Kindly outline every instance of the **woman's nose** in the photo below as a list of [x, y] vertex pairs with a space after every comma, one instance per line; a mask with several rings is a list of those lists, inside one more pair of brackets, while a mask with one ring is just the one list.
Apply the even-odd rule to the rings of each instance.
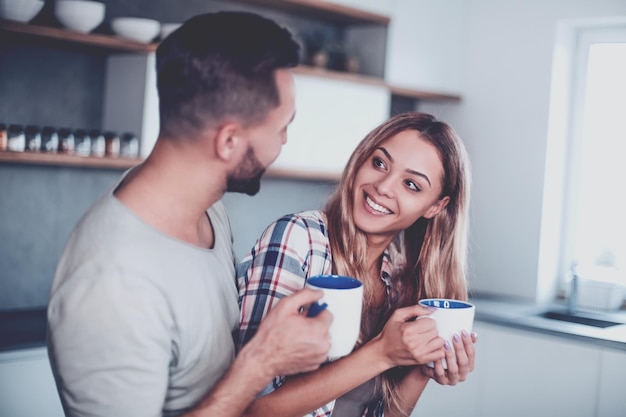
[[393, 186], [392, 179], [390, 175], [386, 175], [374, 183], [374, 187], [378, 194], [384, 196], [389, 197], [393, 197]]

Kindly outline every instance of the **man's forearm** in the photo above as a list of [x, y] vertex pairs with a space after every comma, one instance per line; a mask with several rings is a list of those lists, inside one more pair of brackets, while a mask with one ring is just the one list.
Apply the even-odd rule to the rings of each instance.
[[214, 387], [200, 404], [190, 412], [182, 417], [240, 417], [249, 405], [273, 378], [264, 367], [263, 363], [255, 358], [251, 352], [244, 349], [237, 357], [227, 372]]

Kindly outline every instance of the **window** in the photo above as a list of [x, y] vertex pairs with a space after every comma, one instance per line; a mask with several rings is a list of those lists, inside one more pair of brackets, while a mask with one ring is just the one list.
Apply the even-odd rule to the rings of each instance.
[[603, 271], [607, 275], [592, 277], [602, 279], [621, 279], [626, 283], [626, 25], [618, 28], [588, 29], [579, 32], [573, 63], [573, 84], [568, 143], [568, 157], [565, 180], [565, 197], [561, 265], [561, 273], [567, 278], [569, 268], [573, 265], [593, 268], [597, 271]]

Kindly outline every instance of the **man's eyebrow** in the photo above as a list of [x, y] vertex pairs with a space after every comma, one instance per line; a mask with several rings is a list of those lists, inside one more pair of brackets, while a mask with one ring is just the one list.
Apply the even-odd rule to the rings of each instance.
[[[428, 183], [431, 188], [433, 186], [432, 185], [430, 180], [427, 175], [424, 174], [420, 172], [410, 169], [406, 169], [406, 172], [410, 173], [410, 174], [418, 176], [424, 178]], [[388, 158], [390, 162], [394, 163], [394, 159], [384, 147], [378, 147], [377, 149], [384, 153], [387, 158]]]

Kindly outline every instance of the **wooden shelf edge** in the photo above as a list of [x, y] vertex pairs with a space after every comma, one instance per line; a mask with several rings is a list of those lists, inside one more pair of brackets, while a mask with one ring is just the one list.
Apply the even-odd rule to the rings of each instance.
[[88, 157], [76, 155], [64, 154], [54, 154], [34, 152], [22, 152], [0, 151], [0, 163], [11, 163], [22, 164], [43, 165], [66, 166], [76, 167], [118, 169], [129, 169], [143, 161], [139, 158], [112, 158]]
[[341, 174], [337, 173], [318, 171], [307, 171], [294, 169], [276, 168], [269, 167], [263, 177], [285, 179], [300, 180], [313, 181], [336, 182], [340, 181]]
[[[77, 155], [61, 154], [54, 154], [34, 152], [22, 152], [0, 151], [0, 163], [11, 163], [29, 165], [38, 165], [61, 166], [92, 168], [121, 169], [121, 170], [128, 169], [142, 162], [141, 158], [110, 158], [86, 157]], [[338, 182], [340, 178], [340, 173], [334, 174], [335, 173], [312, 171], [305, 171], [293, 169], [270, 168], [267, 171], [265, 176], [269, 178], [276, 178], [298, 180]]]
[[320, 16], [328, 20], [333, 20], [340, 23], [349, 24], [375, 24], [388, 25], [390, 21], [390, 17], [385, 15], [351, 7], [318, 0], [238, 0], [241, 2], [255, 5], [264, 6], [295, 12], [305, 13], [311, 16]]
[[116, 51], [124, 51], [131, 52], [150, 53], [155, 51], [157, 47], [158, 43], [152, 43], [146, 44], [124, 39], [114, 35], [110, 35], [90, 33], [84, 33], [66, 29], [18, 22], [4, 19], [0, 19], [0, 30], [9, 33], [35, 37], [41, 39], [62, 41], [79, 44], [94, 46]]
[[337, 80], [341, 81], [378, 86], [383, 87], [390, 91], [392, 94], [421, 100], [440, 101], [461, 101], [461, 97], [457, 95], [413, 89], [408, 87], [403, 87], [391, 85], [387, 83], [382, 79], [375, 77], [351, 73], [306, 66], [299, 66], [294, 69], [294, 73], [298, 74]]
[[446, 101], [461, 102], [461, 96], [452, 94], [445, 93], [441, 93], [414, 89], [412, 88], [388, 85], [389, 90], [392, 94], [400, 96], [412, 98], [420, 100], [442, 101]]

